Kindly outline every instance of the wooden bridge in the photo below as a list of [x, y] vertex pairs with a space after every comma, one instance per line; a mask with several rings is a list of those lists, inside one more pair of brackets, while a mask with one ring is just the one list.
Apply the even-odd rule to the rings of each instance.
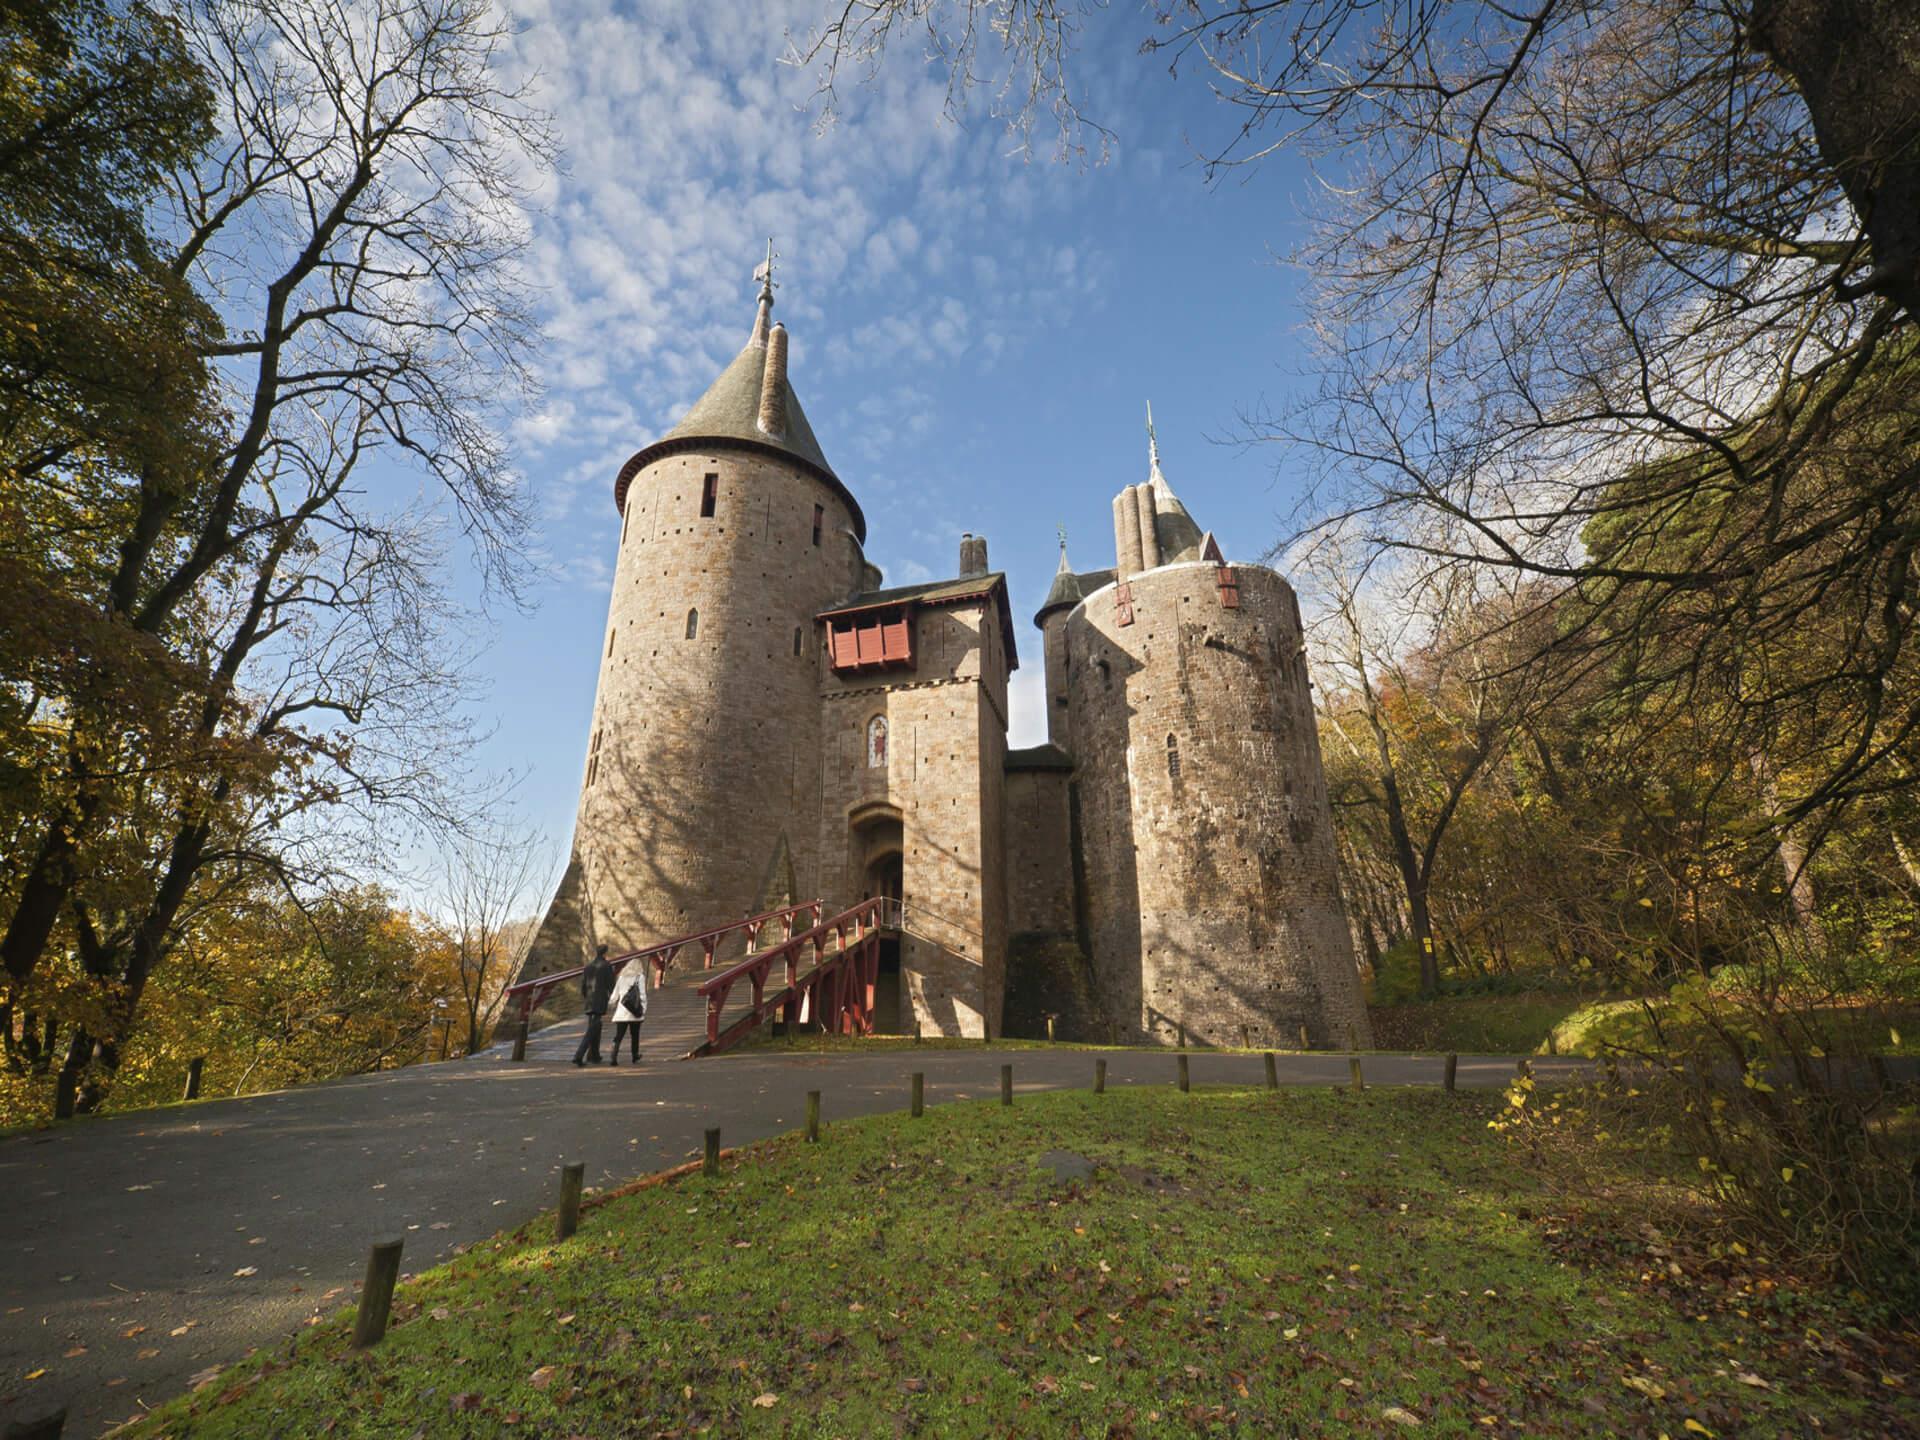
[[[607, 957], [618, 975], [632, 962], [650, 966], [648, 1011], [641, 1044], [653, 1058], [691, 1058], [724, 1050], [770, 1021], [837, 1034], [864, 1035], [872, 1032], [881, 938], [904, 929], [902, 902], [877, 896], [823, 920], [824, 902], [816, 899]], [[532, 1014], [557, 990], [577, 987], [583, 966], [518, 983], [507, 990], [505, 1015], [514, 1032], [512, 1059], [524, 1060]], [[739, 936], [749, 951], [744, 958], [715, 970], [716, 956]], [[754, 948], [770, 929], [779, 933], [772, 945]], [[601, 1048], [610, 1054], [610, 1025]]]

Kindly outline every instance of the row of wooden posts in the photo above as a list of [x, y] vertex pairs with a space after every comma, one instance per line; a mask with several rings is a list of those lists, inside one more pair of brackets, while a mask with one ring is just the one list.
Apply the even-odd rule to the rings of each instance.
[[[356, 1348], [367, 1348], [383, 1338], [390, 1319], [393, 1292], [399, 1275], [402, 1238], [377, 1241], [371, 1250], [352, 1342]], [[573, 1163], [562, 1167], [555, 1227], [555, 1241], [564, 1241], [577, 1232], [583, 1189], [585, 1163]], [[720, 1173], [721, 1129], [715, 1126], [704, 1130], [703, 1175], [716, 1178]], [[817, 1144], [820, 1136], [821, 1091], [806, 1091], [805, 1141]], [[924, 1072], [911, 1073], [909, 1115], [918, 1119], [924, 1115]], [[1013, 1105], [1013, 1064], [1007, 1063], [1000, 1066], [1000, 1101], [1003, 1108]], [[1190, 1088], [1189, 1055], [1177, 1054], [1177, 1088], [1185, 1094]], [[1093, 1093], [1106, 1093], [1107, 1058], [1094, 1058]], [[1356, 1092], [1365, 1089], [1361, 1056], [1350, 1055], [1350, 1088]], [[1457, 1054], [1446, 1055], [1442, 1085], [1447, 1092], [1456, 1090]], [[1263, 1054], [1266, 1089], [1279, 1088], [1275, 1053]], [[1521, 1059], [1516, 1068], [1522, 1079], [1532, 1074], [1528, 1061]]]

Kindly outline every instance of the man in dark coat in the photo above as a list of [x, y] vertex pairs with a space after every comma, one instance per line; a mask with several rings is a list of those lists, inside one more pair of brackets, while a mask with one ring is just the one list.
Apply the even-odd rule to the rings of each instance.
[[580, 990], [586, 1015], [586, 1028], [572, 1062], [576, 1066], [602, 1063], [600, 1046], [603, 1018], [609, 1006], [614, 985], [614, 970], [606, 958], [607, 946], [602, 943], [582, 972]]

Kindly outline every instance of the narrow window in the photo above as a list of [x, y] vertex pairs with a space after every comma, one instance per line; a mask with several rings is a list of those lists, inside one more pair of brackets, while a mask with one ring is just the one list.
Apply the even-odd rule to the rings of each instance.
[[793, 634], [793, 655], [797, 657], [802, 654], [803, 632], [801, 627], [795, 627]]
[[867, 763], [869, 768], [884, 768], [887, 763], [887, 752], [888, 736], [887, 721], [884, 715], [876, 715], [869, 722], [867, 729]]
[[691, 608], [688, 612], [686, 621], [685, 638], [689, 640], [697, 638], [699, 619], [697, 608]]
[[617, 629], [610, 629], [609, 633], [606, 654], [608, 658], [613, 654], [615, 639], [617, 633]]
[[821, 544], [824, 524], [824, 507], [816, 504], [813, 513], [812, 544], [817, 547]]
[[596, 727], [590, 747], [589, 764], [586, 783], [589, 788], [594, 785], [597, 776], [598, 753], [600, 748], [602, 733], [600, 729]]
[[628, 504], [622, 506], [622, 526], [620, 543], [623, 547], [627, 536], [631, 513], [631, 492], [628, 493]]
[[1177, 781], [1181, 778], [1180, 757], [1176, 737], [1170, 733], [1166, 740], [1167, 752], [1167, 766], [1170, 779]]
[[716, 515], [718, 474], [710, 473], [704, 476], [700, 515], [704, 518], [711, 518]]

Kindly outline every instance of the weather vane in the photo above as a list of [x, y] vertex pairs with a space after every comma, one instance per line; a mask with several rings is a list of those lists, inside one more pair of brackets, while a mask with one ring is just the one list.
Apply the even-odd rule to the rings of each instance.
[[1063, 555], [1066, 553], [1067, 545], [1067, 534], [1064, 525], [1062, 524], [1056, 526], [1058, 534], [1060, 548]]
[[761, 297], [771, 300], [776, 284], [773, 278], [775, 260], [778, 258], [772, 237], [768, 237], [766, 260], [755, 270], [753, 278], [762, 284]]

